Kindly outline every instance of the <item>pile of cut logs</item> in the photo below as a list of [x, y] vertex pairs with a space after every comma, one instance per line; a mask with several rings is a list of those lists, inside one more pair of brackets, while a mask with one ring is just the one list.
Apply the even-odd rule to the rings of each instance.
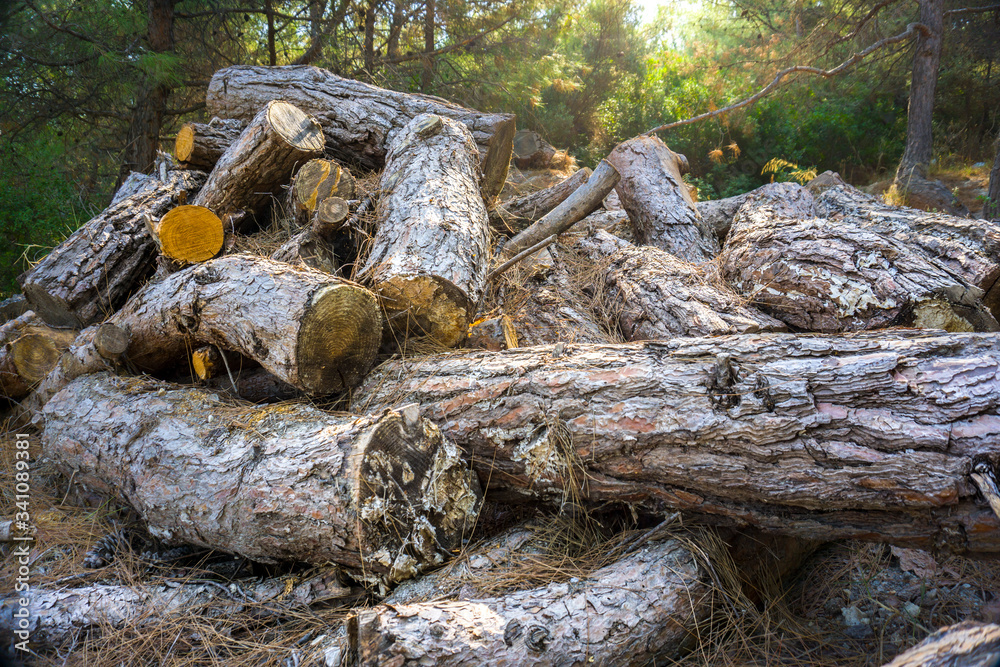
[[[500, 202], [515, 142], [514, 117], [473, 111], [437, 98], [383, 90], [312, 67], [236, 67], [216, 72], [206, 95], [212, 122], [186, 124], [176, 138], [176, 161], [162, 160], [153, 174], [131, 176], [112, 203], [22, 276], [23, 298], [4, 305], [0, 384], [21, 418], [40, 426], [43, 452], [76, 485], [133, 507], [162, 546], [198, 545], [262, 562], [338, 563], [351, 579], [388, 598], [313, 642], [317, 664], [642, 664], [678, 654], [711, 607], [710, 574], [685, 543], [653, 530], [590, 578], [497, 596], [443, 595], [455, 573], [429, 573], [461, 550], [486, 500], [570, 510], [617, 507], [652, 524], [675, 514], [725, 530], [804, 543], [849, 537], [972, 556], [1000, 554], [1000, 497], [995, 486], [1000, 445], [1000, 224], [887, 206], [827, 173], [808, 185], [772, 184], [732, 199], [696, 203], [682, 180], [687, 161], [653, 136], [623, 142], [592, 172], [585, 168], [547, 189]], [[163, 611], [213, 594], [211, 588], [164, 592], [95, 584], [87, 588], [32, 591], [32, 640], [57, 644], [99, 617], [122, 624], [153, 604]], [[296, 227], [286, 243], [266, 256], [234, 252], [241, 239], [268, 225], [276, 208]], [[997, 651], [999, 629], [960, 627], [930, 639], [948, 642], [958, 633], [982, 651]], [[493, 555], [525, 543], [517, 527], [477, 549]], [[338, 397], [350, 413], [326, 411], [298, 398]], [[520, 137], [528, 164], [540, 150], [537, 139]], [[377, 186], [363, 193], [359, 170], [377, 172]]]

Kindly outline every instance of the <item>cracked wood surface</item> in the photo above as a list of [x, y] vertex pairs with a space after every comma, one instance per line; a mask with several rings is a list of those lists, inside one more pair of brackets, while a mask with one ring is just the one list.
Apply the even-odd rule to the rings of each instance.
[[950, 334], [901, 330], [843, 336], [768, 334], [686, 339], [623, 345], [558, 345], [493, 353], [473, 352], [386, 362], [374, 371], [354, 395], [354, 405], [363, 411], [413, 401], [465, 450], [491, 493], [506, 500], [562, 502], [568, 482], [584, 500], [636, 503], [652, 510], [680, 509], [716, 523], [753, 527], [810, 539], [855, 538], [977, 555], [1000, 552], [1000, 522], [979, 498], [969, 476], [973, 456], [995, 453], [1000, 431], [1000, 339], [997, 334]]
[[153, 536], [167, 544], [192, 544], [239, 554], [261, 562], [302, 561], [317, 564], [332, 561], [353, 569], [355, 578], [385, 586], [413, 576], [427, 567], [443, 563], [474, 523], [480, 506], [480, 486], [455, 447], [412, 407], [371, 417], [335, 416], [302, 403], [261, 407], [223, 400], [212, 392], [145, 378], [120, 378], [99, 372], [74, 380], [44, 406], [43, 454], [78, 482], [100, 493], [119, 495], [140, 513]]

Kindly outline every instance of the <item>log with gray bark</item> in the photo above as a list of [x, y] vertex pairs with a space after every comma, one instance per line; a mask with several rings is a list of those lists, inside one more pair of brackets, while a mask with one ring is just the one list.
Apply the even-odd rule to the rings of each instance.
[[231, 66], [215, 73], [209, 85], [206, 101], [209, 112], [219, 117], [249, 120], [263, 105], [272, 100], [286, 100], [316, 118], [322, 126], [327, 140], [326, 149], [335, 159], [373, 169], [383, 167], [391, 141], [416, 116], [429, 113], [462, 122], [471, 132], [483, 157], [487, 154], [491, 137], [514, 123], [514, 115], [485, 113], [462, 107], [437, 97], [391, 91], [358, 81], [342, 78], [326, 70], [309, 66]]
[[394, 137], [380, 182], [382, 194], [377, 210], [377, 228], [368, 259], [358, 275], [378, 292], [390, 327], [396, 335], [424, 335], [446, 346], [454, 346], [464, 338], [484, 289], [490, 252], [487, 213], [479, 187], [476, 148], [472, 135], [462, 123], [428, 113], [417, 117]]
[[898, 656], [884, 667], [996, 667], [1000, 662], [1000, 625], [968, 621], [943, 628], [932, 634], [919, 644]]
[[51, 328], [46, 325], [30, 311], [0, 328], [0, 395], [15, 400], [25, 396], [53, 370], [64, 351], [72, 345], [77, 336], [77, 332], [73, 330]]
[[146, 217], [158, 219], [170, 209], [185, 202], [205, 181], [205, 175], [198, 171], [168, 171], [166, 180], [156, 179], [156, 184], [118, 202], [85, 224], [18, 279], [33, 310], [47, 323], [56, 327], [81, 328], [102, 320], [116, 310], [155, 270], [156, 246], [146, 229]]
[[712, 281], [707, 269], [691, 264], [657, 248], [648, 246], [636, 246], [600, 229], [593, 235], [582, 239], [574, 246], [599, 269], [604, 282], [603, 300], [606, 312], [614, 319], [626, 340], [632, 341], [664, 339], [680, 336], [703, 336], [788, 330], [785, 324], [752, 307], [720, 280]]
[[588, 180], [592, 172], [589, 168], [584, 167], [555, 185], [520, 197], [513, 198], [503, 202], [496, 208], [490, 212], [490, 225], [497, 233], [510, 235], [519, 232], [548, 213], [567, 198]]
[[951, 334], [902, 330], [846, 337], [769, 334], [683, 339], [624, 345], [557, 345], [493, 353], [479, 352], [387, 362], [374, 371], [354, 395], [354, 405], [364, 411], [416, 400], [425, 415], [468, 452], [480, 475], [498, 497], [515, 501], [561, 503], [568, 494], [595, 502], [630, 502], [655, 510], [678, 509], [717, 523], [743, 525], [810, 539], [860, 538], [920, 548], [979, 554], [1000, 552], [1000, 521], [978, 496], [970, 477], [973, 457], [994, 452], [1000, 427], [1000, 338], [997, 334]]
[[722, 256], [722, 274], [739, 293], [766, 312], [801, 330], [831, 333], [879, 328], [895, 325], [945, 329], [951, 331], [997, 331], [1000, 327], [993, 315], [981, 305], [982, 289], [942, 269], [930, 256], [904, 242], [842, 219], [817, 218], [815, 202], [809, 191], [794, 183], [766, 185], [750, 194], [736, 216]]
[[186, 361], [192, 347], [209, 344], [239, 352], [256, 361], [281, 380], [311, 394], [326, 394], [358, 384], [373, 362], [381, 339], [381, 316], [375, 295], [361, 286], [307, 267], [298, 267], [250, 255], [230, 255], [190, 267], [139, 291], [110, 321], [129, 333], [128, 361], [141, 371], [154, 372], [168, 369]]
[[690, 262], [698, 263], [710, 260], [719, 253], [719, 245], [714, 230], [699, 217], [694, 200], [681, 177], [683, 161], [656, 136], [640, 136], [619, 144], [607, 158], [622, 175], [616, 191], [629, 216], [637, 243], [657, 247]]
[[211, 392], [150, 379], [117, 377], [101, 372], [75, 379], [45, 405], [44, 454], [61, 469], [74, 472], [74, 482], [101, 493], [122, 497], [141, 515], [151, 534], [168, 545], [191, 544], [234, 553], [262, 562], [301, 561], [317, 564], [333, 561], [350, 568], [357, 579], [387, 586], [444, 561], [474, 524], [481, 501], [478, 483], [461, 458], [458, 450], [412, 407], [368, 417], [333, 416], [306, 404], [280, 404], [263, 408], [225, 400]]
[[187, 123], [179, 130], [175, 140], [175, 155], [178, 160], [194, 168], [210, 171], [229, 147], [235, 142], [245, 127], [245, 123], [239, 120], [214, 118], [208, 123]]

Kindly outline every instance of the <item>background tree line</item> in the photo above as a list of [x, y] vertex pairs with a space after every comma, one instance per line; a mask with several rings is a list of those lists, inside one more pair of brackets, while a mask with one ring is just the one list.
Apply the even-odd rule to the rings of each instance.
[[[591, 165], [620, 141], [660, 125], [724, 107], [758, 89], [790, 63], [831, 68], [867, 46], [939, 13], [940, 60], [932, 121], [936, 154], [973, 162], [992, 159], [990, 145], [1000, 126], [999, 68], [1000, 6], [981, 0], [969, 7], [954, 0], [713, 0], [671, 4], [645, 24], [632, 0], [331, 0], [234, 2], [230, 0], [14, 0], [0, 5], [0, 251], [5, 272], [0, 290], [10, 292], [24, 259], [36, 257], [106, 204], [117, 183], [131, 170], [146, 170], [183, 121], [204, 118], [204, 91], [214, 70], [230, 64], [311, 64], [386, 87], [439, 95], [476, 108], [517, 113], [519, 127], [530, 127]], [[927, 33], [878, 50], [843, 77], [792, 80], [753, 106], [661, 134], [663, 140], [690, 159], [701, 198], [735, 195], [772, 178], [790, 178], [795, 168], [835, 169], [855, 183], [894, 173], [906, 147], [908, 98], [916, 54], [927, 50]], [[769, 162], [776, 174], [761, 173]]]

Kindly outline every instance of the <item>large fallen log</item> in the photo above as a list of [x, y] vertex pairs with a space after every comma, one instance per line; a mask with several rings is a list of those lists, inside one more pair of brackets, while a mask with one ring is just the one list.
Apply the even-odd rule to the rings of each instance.
[[435, 97], [391, 91], [358, 81], [342, 78], [326, 70], [309, 66], [233, 66], [217, 71], [209, 84], [206, 101], [210, 113], [220, 117], [250, 120], [264, 104], [272, 100], [285, 100], [297, 106], [320, 121], [327, 140], [326, 149], [338, 160], [372, 169], [383, 167], [391, 140], [416, 116], [428, 113], [463, 122], [471, 132], [483, 157], [487, 154], [491, 136], [515, 123], [513, 115], [481, 113]]
[[995, 334], [949, 334], [901, 330], [847, 337], [770, 334], [684, 339], [624, 345], [560, 345], [494, 353], [478, 352], [386, 362], [372, 373], [354, 395], [354, 406], [364, 411], [416, 400], [425, 414], [466, 451], [493, 494], [511, 501], [560, 503], [568, 494], [597, 502], [629, 502], [655, 510], [681, 509], [718, 524], [744, 525], [809, 539], [861, 538], [920, 548], [979, 554], [1000, 552], [1000, 521], [978, 496], [969, 476], [974, 456], [994, 453], [1000, 430], [1000, 337]]
[[18, 278], [32, 309], [47, 323], [55, 327], [81, 328], [102, 320], [121, 306], [127, 298], [155, 269], [156, 246], [146, 229], [146, 217], [158, 219], [171, 208], [186, 201], [205, 181], [205, 174], [198, 172], [176, 170], [168, 172], [166, 180], [155, 179], [155, 187], [146, 186], [137, 194], [123, 199], [86, 223], [38, 263]]
[[454, 346], [464, 338], [484, 289], [490, 251], [487, 212], [479, 189], [476, 148], [471, 135], [463, 124], [431, 113], [417, 117], [394, 137], [380, 184], [383, 193], [377, 209], [378, 225], [370, 255], [358, 276], [378, 291], [392, 331], [402, 334], [425, 335], [446, 346]]
[[195, 168], [210, 171], [228, 148], [232, 145], [243, 131], [245, 124], [239, 120], [213, 118], [208, 124], [200, 123], [188, 123], [182, 126], [175, 139], [175, 156], [181, 162]]
[[1000, 626], [967, 621], [943, 628], [932, 634], [918, 645], [898, 656], [884, 667], [996, 667], [1000, 662]]
[[946, 329], [950, 331], [997, 331], [1000, 325], [980, 301], [984, 291], [941, 268], [919, 248], [911, 248], [907, 243], [851, 223], [848, 219], [836, 220], [814, 217], [815, 205], [811, 193], [795, 183], [770, 184], [750, 193], [736, 216], [722, 255], [722, 274], [739, 293], [770, 314], [801, 330], [830, 333], [878, 328], [896, 325]]
[[655, 247], [634, 245], [600, 229], [592, 236], [583, 239], [574, 246], [599, 268], [605, 284], [603, 296], [607, 311], [616, 321], [625, 339], [631, 341], [664, 339], [679, 336], [703, 336], [788, 330], [783, 323], [745, 304], [745, 300], [719, 281], [713, 283], [705, 269], [682, 260]]
[[[256, 214], [277, 195], [281, 186], [289, 183], [296, 168], [323, 153], [324, 139], [320, 126], [316, 121], [294, 105], [284, 101], [271, 101], [253, 109], [254, 116], [246, 128], [220, 158], [192, 204], [207, 208], [223, 219], [246, 221]], [[234, 225], [238, 230], [242, 222]]]
[[695, 203], [681, 177], [681, 160], [656, 136], [639, 136], [619, 144], [607, 158], [619, 171], [621, 179], [616, 189], [623, 206], [628, 213], [637, 243], [657, 247], [690, 262], [700, 263], [711, 259], [719, 253], [719, 244], [713, 229], [701, 220], [695, 208]]
[[412, 407], [371, 417], [334, 416], [302, 403], [259, 407], [223, 401], [214, 393], [149, 379], [120, 378], [100, 373], [77, 378], [45, 405], [44, 453], [60, 468], [74, 471], [74, 481], [98, 492], [120, 496], [139, 512], [152, 535], [168, 545], [191, 544], [235, 553], [263, 562], [295, 560], [318, 564], [332, 561], [350, 567], [358, 579], [384, 585], [414, 576], [425, 568], [442, 563], [474, 523], [480, 504], [479, 486], [454, 447]]
[[584, 167], [555, 185], [529, 194], [502, 202], [499, 206], [490, 212], [490, 224], [496, 233], [507, 234], [515, 234], [541, 218], [565, 200], [582, 185], [587, 182], [592, 172], [589, 168]]
[[283, 381], [311, 394], [325, 394], [356, 385], [372, 365], [381, 339], [381, 316], [375, 295], [358, 285], [307, 267], [297, 267], [267, 259], [245, 255], [232, 255], [205, 262], [174, 274], [137, 292], [110, 321], [131, 335], [127, 358], [137, 369], [152, 372], [171, 368], [187, 358], [191, 348], [209, 344], [239, 352], [254, 360]]

